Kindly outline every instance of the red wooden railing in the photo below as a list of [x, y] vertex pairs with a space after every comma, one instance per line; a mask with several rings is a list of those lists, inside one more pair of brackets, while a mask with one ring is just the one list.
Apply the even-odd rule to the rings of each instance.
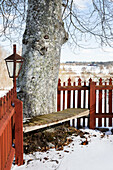
[[91, 86], [93, 86], [92, 89], [93, 93], [90, 97], [92, 98], [93, 95], [92, 103], [92, 107], [91, 105], [93, 112], [92, 110], [92, 118], [91, 118], [93, 122], [92, 126], [90, 127], [95, 127], [96, 125], [96, 124], [100, 127], [105, 127], [107, 126], [112, 127], [113, 125], [113, 108], [112, 110], [113, 106], [112, 107], [113, 103], [113, 92], [112, 94], [113, 90], [112, 79], [110, 78], [108, 83], [102, 83], [102, 79], [100, 77], [99, 84], [98, 86], [97, 84], [93, 82]]
[[[70, 77], [68, 80], [67, 86], [65, 82], [64, 82], [62, 87], [61, 82], [60, 78], [58, 82], [57, 101], [57, 111], [68, 108], [88, 108], [90, 111], [90, 120], [88, 117], [83, 117], [83, 126], [85, 126], [85, 119], [87, 118], [89, 127], [93, 129], [98, 125], [98, 127], [105, 126], [103, 127], [109, 126], [113, 126], [113, 105], [112, 107], [113, 100], [112, 89], [113, 91], [112, 79], [109, 79], [109, 84], [106, 83], [106, 81], [103, 85], [101, 77], [99, 80], [99, 85], [96, 84], [98, 83], [92, 82], [92, 79], [89, 79], [89, 81], [86, 86], [86, 82], [82, 82], [81, 84], [81, 80], [79, 77], [78, 82], [72, 84], [71, 81]], [[80, 126], [81, 118], [78, 118], [77, 121], [77, 126]]]
[[10, 170], [14, 156], [15, 154], [15, 163], [19, 165], [23, 164], [23, 131], [22, 118], [23, 114], [22, 110], [23, 110], [21, 101], [17, 99], [17, 96], [16, 89], [13, 88], [12, 90], [7, 93], [4, 97], [0, 98], [0, 170]]
[[[90, 78], [88, 85], [86, 85], [86, 82], [81, 83], [81, 79], [79, 77], [78, 82], [74, 82], [72, 85], [71, 80], [69, 77], [67, 85], [66, 84], [64, 81], [63, 86], [61, 84], [61, 80], [59, 79], [58, 83], [57, 100], [57, 111], [58, 111], [62, 110], [61, 102], [63, 105], [63, 111], [64, 109], [69, 108], [87, 108], [91, 107], [89, 105], [90, 102], [89, 97], [89, 84], [92, 80]], [[78, 118], [77, 121], [77, 125], [79, 128], [80, 124], [81, 118]], [[85, 126], [85, 119], [88, 119], [88, 117], [83, 117], [83, 126]], [[63, 92], [63, 98], [62, 95], [62, 90]], [[89, 120], [88, 123], [89, 125]]]

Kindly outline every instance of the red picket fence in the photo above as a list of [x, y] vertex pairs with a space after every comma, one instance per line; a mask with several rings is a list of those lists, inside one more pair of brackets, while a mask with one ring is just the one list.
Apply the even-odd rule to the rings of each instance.
[[22, 126], [23, 118], [23, 114], [22, 110], [23, 110], [21, 101], [17, 99], [17, 96], [16, 89], [13, 88], [13, 89], [6, 94], [3, 98], [0, 98], [0, 170], [10, 170], [14, 156], [15, 154], [15, 163], [19, 165], [23, 164], [23, 124]]
[[[98, 125], [98, 127], [105, 126], [103, 127], [109, 126], [113, 126], [113, 105], [112, 107], [113, 100], [112, 89], [113, 91], [112, 79], [109, 80], [109, 84], [105, 83], [103, 85], [102, 80], [100, 77], [99, 84], [98, 86], [95, 82], [92, 82], [92, 79], [89, 79], [89, 81], [86, 86], [86, 82], [81, 83], [81, 79], [79, 77], [78, 82], [72, 84], [71, 81], [70, 77], [68, 80], [67, 86], [65, 82], [64, 82], [62, 87], [61, 82], [60, 78], [58, 82], [57, 101], [57, 111], [63, 110], [67, 108], [88, 108], [90, 111], [90, 117], [84, 117], [82, 118], [83, 122], [83, 128], [85, 125], [85, 120], [88, 119], [88, 126], [93, 129]], [[78, 118], [77, 121], [77, 126], [80, 126], [81, 118]], [[108, 112], [105, 111], [107, 110]]]
[[110, 77], [108, 84], [107, 82], [103, 83], [102, 84], [102, 80], [100, 77], [99, 84], [95, 83], [93, 81], [92, 86], [93, 86], [92, 89], [90, 98], [91, 97], [92, 97], [92, 101], [91, 105], [92, 105], [90, 109], [92, 112], [90, 114], [90, 118], [92, 122], [91, 129], [93, 126], [94, 128], [96, 124], [100, 127], [112, 127], [113, 125], [113, 89], [112, 80]]

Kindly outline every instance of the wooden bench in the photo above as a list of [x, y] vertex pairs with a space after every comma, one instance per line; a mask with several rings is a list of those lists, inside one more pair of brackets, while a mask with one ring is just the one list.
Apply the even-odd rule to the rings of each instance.
[[59, 124], [60, 123], [61, 123], [78, 118], [89, 116], [89, 111], [88, 109], [74, 108], [69, 108], [71, 109], [66, 109], [62, 111], [56, 112], [49, 114], [44, 115], [36, 116], [32, 118], [23, 124], [23, 129], [24, 133], [39, 129], [48, 127]]

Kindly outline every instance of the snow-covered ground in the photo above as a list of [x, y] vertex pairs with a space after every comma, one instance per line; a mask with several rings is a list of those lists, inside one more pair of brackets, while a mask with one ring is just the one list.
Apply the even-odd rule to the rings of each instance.
[[82, 131], [90, 132], [86, 136], [89, 142], [88, 145], [81, 145], [81, 142], [86, 139], [84, 139], [79, 136], [78, 137], [72, 136], [73, 141], [67, 146], [65, 146], [63, 151], [55, 151], [55, 149], [52, 149], [46, 152], [38, 152], [28, 155], [24, 154], [25, 164], [21, 166], [14, 165], [12, 166], [12, 170], [113, 170], [113, 135], [111, 135], [110, 131], [106, 133], [105, 137], [102, 132], [101, 134], [99, 131], [92, 130], [86, 129]]
[[0, 98], [6, 95], [6, 93], [10, 90], [0, 90]]

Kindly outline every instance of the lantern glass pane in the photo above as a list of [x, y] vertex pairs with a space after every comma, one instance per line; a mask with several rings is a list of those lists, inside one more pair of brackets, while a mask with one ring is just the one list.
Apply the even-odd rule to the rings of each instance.
[[22, 64], [21, 61], [20, 63], [16, 63], [16, 76], [18, 76], [19, 71]]
[[7, 66], [10, 78], [11, 77], [13, 77], [13, 75], [14, 63], [12, 62], [8, 62], [7, 60]]

